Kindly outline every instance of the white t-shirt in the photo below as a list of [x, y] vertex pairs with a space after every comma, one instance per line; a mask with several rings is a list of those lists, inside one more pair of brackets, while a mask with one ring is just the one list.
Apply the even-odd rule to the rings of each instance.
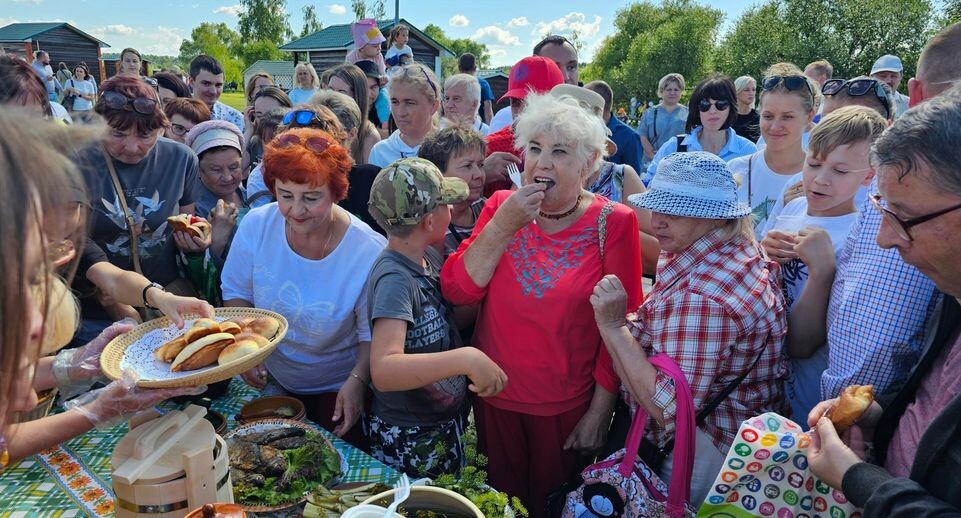
[[413, 147], [408, 145], [401, 139], [399, 130], [395, 130], [387, 139], [377, 142], [371, 149], [368, 162], [380, 168], [384, 168], [391, 163], [401, 158], [416, 157], [419, 149], [420, 145]]
[[68, 125], [73, 123], [72, 118], [67, 110], [63, 106], [58, 103], [50, 101], [50, 105], [53, 118], [61, 121]]
[[[791, 358], [791, 374], [787, 386], [788, 398], [792, 406], [793, 415], [796, 422], [805, 423], [809, 412], [821, 399], [820, 388], [821, 378], [828, 365], [828, 348], [825, 343], [810, 357], [805, 359]], [[837, 257], [840, 253], [852, 225], [857, 219], [857, 212], [835, 217], [816, 217], [807, 215], [808, 201], [802, 196], [793, 200], [784, 207], [779, 215], [804, 216], [804, 227], [819, 227], [827, 231], [830, 237]], [[789, 313], [801, 295], [809, 275], [806, 264], [796, 259], [782, 266], [783, 290]], [[771, 225], [772, 230], [777, 228], [776, 223]]]
[[491, 134], [511, 124], [513, 120], [510, 105], [497, 111], [492, 118], [489, 124], [489, 130]]
[[[252, 171], [248, 177], [246, 186], [248, 197], [252, 198], [259, 193], [269, 190], [265, 183], [263, 175], [262, 164], [258, 164]], [[260, 196], [250, 204], [251, 208], [256, 208], [272, 202], [273, 196]]]
[[785, 183], [796, 173], [786, 174], [780, 174], [771, 170], [765, 162], [763, 150], [751, 154], [733, 159], [728, 162], [729, 168], [740, 183], [738, 190], [738, 201], [748, 204], [752, 209], [756, 231], [764, 228], [778, 198], [784, 190]]
[[[792, 176], [787, 180], [772, 209], [771, 210], [764, 226], [758, 226], [755, 233], [760, 236], [764, 235], [776, 225], [776, 217], [781, 214], [784, 208], [784, 196], [789, 188], [803, 181], [803, 172]], [[867, 200], [869, 192], [869, 188], [865, 186], [860, 186], [854, 196], [854, 207], [862, 207]]]
[[[64, 85], [64, 88], [73, 87], [83, 94], [95, 94], [95, 88], [93, 84], [86, 80], [69, 79]], [[74, 101], [73, 106], [73, 111], [88, 111], [93, 109], [93, 102], [78, 96]]]
[[398, 49], [395, 45], [390, 45], [387, 50], [384, 57], [386, 60], [398, 55], [405, 54], [409, 56], [413, 59], [413, 53], [411, 47], [405, 44], [404, 47]]
[[292, 250], [286, 238], [285, 221], [275, 202], [252, 210], [244, 217], [235, 236], [222, 273], [223, 300], [241, 299], [252, 303], [254, 307], [275, 311], [285, 316], [290, 326], [278, 349], [265, 360], [269, 372], [287, 391], [306, 394], [338, 391], [356, 362], [358, 343], [372, 339], [368, 322], [366, 285], [371, 267], [386, 244], [386, 239], [352, 214], [350, 227], [334, 251], [321, 260], [306, 259]]

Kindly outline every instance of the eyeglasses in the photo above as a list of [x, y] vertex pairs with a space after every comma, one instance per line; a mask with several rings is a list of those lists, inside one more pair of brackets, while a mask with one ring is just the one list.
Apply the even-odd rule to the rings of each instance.
[[182, 125], [174, 123], [171, 123], [171, 131], [174, 135], [179, 136], [183, 136], [190, 130]]
[[157, 107], [158, 100], [144, 97], [131, 98], [118, 92], [112, 91], [102, 93], [101, 98], [106, 106], [111, 109], [118, 110], [132, 110], [141, 115], [153, 115]]
[[296, 121], [298, 125], [305, 126], [310, 124], [317, 116], [315, 112], [308, 110], [297, 110], [289, 112], [283, 117], [282, 122], [285, 125], [290, 125], [292, 121]]
[[782, 83], [785, 87], [785, 88], [791, 91], [799, 90], [803, 88], [807, 89], [813, 101], [815, 95], [806, 77], [793, 75], [795, 76], [768, 76], [762, 80], [762, 90], [769, 91], [774, 89]]
[[295, 145], [301, 145], [309, 150], [318, 153], [323, 153], [331, 146], [331, 142], [321, 137], [311, 137], [304, 139], [297, 135], [289, 133], [285, 133], [278, 136], [274, 139], [278, 146], [285, 148]]
[[731, 106], [731, 102], [727, 100], [723, 100], [711, 101], [707, 99], [703, 99], [699, 101], [698, 106], [700, 112], [705, 113], [709, 111], [712, 105], [719, 111], [723, 111], [727, 109]]
[[883, 87], [879, 81], [875, 79], [858, 79], [849, 81], [844, 79], [832, 79], [825, 82], [821, 91], [823, 95], [832, 96], [845, 89], [850, 96], [863, 96], [872, 90], [884, 108], [886, 117], [890, 119], [891, 116], [888, 97]]
[[910, 229], [916, 226], [956, 210], [961, 209], [961, 204], [955, 205], [939, 211], [906, 220], [903, 220], [892, 211], [881, 205], [881, 198], [880, 194], [874, 194], [869, 197], [873, 205], [893, 228], [900, 238], [907, 241], [914, 241], [910, 233]]

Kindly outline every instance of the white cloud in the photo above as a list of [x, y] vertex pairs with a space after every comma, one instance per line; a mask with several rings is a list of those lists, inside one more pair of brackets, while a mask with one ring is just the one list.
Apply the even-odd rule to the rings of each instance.
[[41, 4], [43, 0], [12, 0], [14, 4], [15, 3], [31, 3], [37, 5]]
[[503, 45], [519, 45], [520, 41], [518, 37], [513, 35], [508, 31], [496, 26], [493, 25], [479, 28], [470, 38], [482, 43], [495, 43]]
[[513, 18], [507, 23], [507, 27], [510, 28], [523, 27], [529, 25], [529, 21], [528, 21], [527, 17], [522, 16], [522, 17]]
[[124, 36], [129, 36], [135, 34], [135, 29], [129, 26], [122, 24], [118, 24], [114, 25], [109, 25], [104, 28], [104, 34], [112, 34]]
[[235, 5], [224, 6], [220, 6], [213, 10], [213, 13], [218, 14], [224, 14], [232, 16], [238, 16], [243, 9], [240, 4], [233, 4]]
[[328, 13], [338, 15], [346, 14], [347, 10], [346, 6], [338, 4], [330, 4], [328, 7]]
[[572, 12], [563, 17], [549, 22], [538, 22], [532, 32], [532, 36], [536, 37], [538, 41], [545, 33], [570, 35], [573, 31], [578, 31], [578, 35], [582, 40], [592, 38], [599, 33], [602, 17], [595, 14], [593, 22], [588, 22], [587, 17], [584, 13], [576, 12]]
[[461, 14], [457, 14], [451, 17], [449, 21], [449, 25], [455, 27], [467, 27], [470, 23], [469, 19], [465, 16]]
[[499, 46], [493, 45], [488, 45], [488, 52], [491, 58], [495, 58], [502, 57], [507, 55], [507, 50]]

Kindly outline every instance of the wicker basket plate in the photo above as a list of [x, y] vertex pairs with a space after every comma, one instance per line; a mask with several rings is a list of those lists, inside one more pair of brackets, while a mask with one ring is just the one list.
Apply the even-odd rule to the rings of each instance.
[[[215, 319], [221, 321], [234, 317], [252, 318], [269, 316], [277, 319], [281, 325], [276, 335], [270, 339], [268, 345], [253, 353], [223, 365], [215, 364], [196, 370], [171, 373], [169, 364], [154, 358], [153, 352], [162, 345], [180, 335], [183, 331], [176, 328], [168, 318], [164, 317], [143, 323], [131, 331], [115, 338], [108, 344], [101, 355], [101, 368], [108, 377], [115, 380], [120, 378], [125, 369], [133, 369], [139, 376], [138, 386], [148, 388], [190, 387], [213, 383], [224, 380], [253, 368], [270, 355], [284, 337], [288, 329], [288, 322], [281, 314], [265, 310], [252, 308], [216, 308]], [[193, 319], [185, 319], [185, 329], [192, 324]]]
[[[230, 439], [247, 435], [281, 428], [292, 427], [301, 428], [309, 432], [320, 433], [317, 429], [310, 425], [303, 422], [287, 419], [274, 418], [261, 420], [235, 428], [222, 437], [228, 441], [228, 449]], [[308, 499], [306, 493], [299, 499], [273, 506], [242, 505], [247, 513], [269, 513], [284, 510], [303, 503]], [[332, 487], [340, 483], [341, 478], [347, 473], [349, 468], [343, 455], [336, 449], [328, 438], [321, 434], [321, 438], [326, 442], [329, 447], [337, 456], [342, 474], [325, 483], [325, 487]]]

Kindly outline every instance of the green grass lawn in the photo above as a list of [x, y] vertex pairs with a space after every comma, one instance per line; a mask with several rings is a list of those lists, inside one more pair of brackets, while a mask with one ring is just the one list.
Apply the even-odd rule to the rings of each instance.
[[243, 112], [246, 104], [246, 99], [243, 92], [224, 92], [220, 98], [220, 102], [232, 107]]

